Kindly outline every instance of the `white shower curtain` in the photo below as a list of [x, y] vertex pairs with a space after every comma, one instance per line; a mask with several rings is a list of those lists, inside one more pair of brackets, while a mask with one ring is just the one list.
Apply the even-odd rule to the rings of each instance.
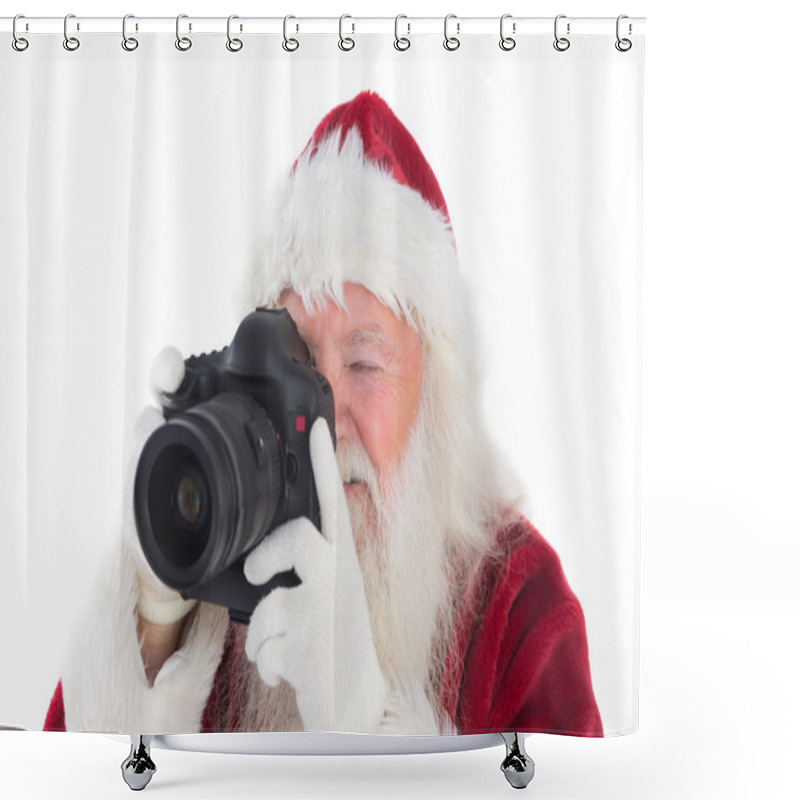
[[[55, 688], [101, 635], [90, 612], [106, 598], [98, 588], [121, 537], [128, 487], [126, 465], [135, 454], [134, 420], [151, 403], [150, 367], [164, 346], [174, 346], [185, 357], [229, 345], [245, 311], [270, 298], [253, 290], [254, 276], [275, 268], [276, 228], [286, 231], [286, 207], [274, 198], [326, 113], [368, 91], [381, 98], [418, 145], [444, 195], [457, 261], [452, 294], [409, 296], [410, 313], [423, 333], [431, 317], [447, 317], [463, 286], [475, 320], [469, 327], [482, 384], [467, 385], [463, 405], [482, 404], [487, 439], [521, 498], [517, 509], [553, 548], [584, 617], [591, 685], [605, 736], [637, 728], [638, 661], [639, 385], [643, 38], [638, 20], [629, 51], [618, 47], [614, 20], [571, 25], [567, 50], [554, 48], [553, 21], [513, 20], [515, 46], [504, 51], [495, 24], [450, 20], [458, 49], [444, 49], [442, 20], [413, 23], [408, 50], [395, 48], [394, 20], [342, 29], [356, 46], [340, 49], [337, 20], [285, 23], [298, 49], [284, 49], [283, 20], [237, 21], [232, 28], [243, 47], [230, 50], [223, 20], [183, 21], [191, 47], [180, 51], [166, 23], [141, 24], [134, 51], [121, 48], [121, 35], [82, 26], [77, 50], [65, 49], [63, 34], [29, 28], [27, 49], [14, 49], [10, 32], [2, 34], [0, 353], [0, 543], [2, 555], [1, 722], [41, 730]], [[377, 222], [367, 214], [327, 235], [357, 244]], [[400, 262], [410, 243], [394, 230]], [[130, 718], [104, 728], [129, 732]], [[397, 182], [415, 191], [415, 178]], [[409, 592], [422, 590], [411, 575]]]

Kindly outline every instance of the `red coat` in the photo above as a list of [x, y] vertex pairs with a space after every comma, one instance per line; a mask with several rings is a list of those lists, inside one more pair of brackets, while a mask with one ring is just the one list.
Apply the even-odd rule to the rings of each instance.
[[[484, 562], [471, 593], [472, 602], [465, 603], [457, 618], [453, 640], [448, 654], [440, 704], [461, 734], [496, 732], [542, 732], [602, 737], [602, 725], [592, 689], [584, 617], [579, 603], [567, 584], [557, 554], [525, 519], [499, 533], [499, 555]], [[245, 628], [231, 624], [225, 648], [203, 716], [202, 732], [235, 730], [241, 698], [231, 696], [230, 689], [241, 685], [234, 673], [244, 657]], [[62, 688], [60, 682], [50, 704], [44, 730], [65, 730]]]
[[567, 583], [557, 554], [532, 525], [523, 519], [500, 533], [498, 558], [485, 560], [474, 596], [480, 598], [476, 607], [460, 615], [449, 653], [440, 703], [463, 735], [493, 732], [541, 732], [602, 737], [603, 729], [591, 682], [584, 617], [580, 604]]

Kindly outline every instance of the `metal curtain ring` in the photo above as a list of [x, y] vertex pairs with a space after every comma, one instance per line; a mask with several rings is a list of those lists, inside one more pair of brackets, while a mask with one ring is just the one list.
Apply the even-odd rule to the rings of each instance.
[[[407, 19], [407, 15], [398, 15], [395, 19], [395, 36], [394, 47], [399, 51], [405, 51], [409, 49], [411, 45], [410, 39], [406, 37], [400, 37], [399, 32], [399, 21], [402, 19]], [[407, 23], [408, 32], [410, 35], [410, 23]]]
[[80, 45], [80, 41], [75, 37], [69, 36], [68, 29], [68, 20], [77, 16], [74, 14], [67, 14], [64, 19], [64, 37], [63, 46], [67, 51], [76, 51]]
[[295, 52], [299, 47], [299, 41], [295, 38], [289, 38], [287, 34], [289, 20], [297, 19], [293, 15], [288, 15], [284, 18], [283, 27], [283, 37], [282, 48], [288, 52]]
[[[500, 38], [499, 47], [506, 52], [514, 49], [516, 45], [516, 40], [511, 37], [505, 36], [504, 30], [505, 20], [512, 18], [512, 14], [503, 14], [500, 20]], [[515, 23], [512, 26], [512, 31], [515, 32]]]
[[128, 14], [123, 17], [122, 26], [122, 40], [121, 45], [124, 50], [131, 52], [137, 49], [139, 45], [138, 39], [128, 36], [127, 31], [127, 24], [128, 20], [134, 18], [133, 14]]
[[[457, 50], [460, 46], [460, 40], [456, 37], [452, 37], [448, 35], [448, 30], [449, 20], [456, 19], [456, 14], [449, 14], [445, 17], [444, 24], [444, 40], [443, 45], [445, 49], [451, 52]], [[460, 26], [457, 22], [456, 33], [460, 32]]]
[[[623, 19], [628, 19], [628, 15], [620, 15], [616, 21], [616, 39], [615, 46], [618, 51], [622, 52], [626, 52], [630, 50], [632, 46], [631, 40], [627, 38], [621, 38], [620, 33], [620, 24]], [[629, 34], [631, 31], [631, 27], [629, 23]]]
[[178, 50], [182, 51], [186, 51], [190, 49], [192, 45], [192, 40], [188, 37], [181, 35], [180, 28], [180, 23], [182, 19], [188, 18], [188, 14], [179, 14], [176, 19], [176, 40], [175, 45]]
[[242, 40], [238, 38], [232, 38], [231, 33], [231, 24], [234, 19], [239, 19], [238, 15], [230, 15], [227, 21], [227, 37], [226, 48], [231, 52], [237, 52], [241, 50], [243, 46]]
[[[564, 14], [560, 14], [555, 17], [554, 26], [554, 34], [555, 40], [553, 45], [556, 50], [563, 52], [569, 49], [570, 45], [570, 41], [565, 37], [561, 37], [558, 30], [559, 24], [559, 20], [568, 18]], [[567, 23], [567, 35], [570, 31], [570, 23]]]
[[19, 52], [23, 52], [28, 48], [29, 44], [28, 40], [18, 35], [17, 30], [17, 23], [19, 19], [25, 19], [24, 15], [19, 14], [13, 18], [12, 29], [12, 45], [13, 49]]
[[[345, 14], [339, 18], [339, 40], [338, 45], [341, 50], [346, 51], [352, 50], [355, 46], [355, 41], [350, 37], [343, 37], [343, 23], [345, 19], [352, 19], [351, 15]], [[353, 23], [352, 27], [353, 33], [355, 30], [355, 26]]]

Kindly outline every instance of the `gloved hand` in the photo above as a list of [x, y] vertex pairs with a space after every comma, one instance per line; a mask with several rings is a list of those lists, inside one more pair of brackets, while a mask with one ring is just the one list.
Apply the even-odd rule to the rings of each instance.
[[256, 663], [261, 679], [273, 687], [283, 678], [293, 687], [305, 730], [334, 730], [354, 732], [378, 732], [386, 705], [387, 688], [375, 650], [361, 572], [355, 548], [344, 491], [326, 421], [319, 418], [310, 431], [310, 456], [320, 504], [321, 534], [307, 518], [295, 518], [276, 529], [247, 557], [244, 567], [245, 577], [254, 585], [264, 584], [277, 574], [294, 568], [302, 583], [298, 587], [275, 589], [260, 602], [252, 615], [246, 641], [246, 656]]
[[138, 415], [134, 425], [134, 440], [131, 460], [128, 466], [125, 484], [125, 496], [123, 502], [123, 539], [135, 565], [139, 588], [138, 613], [146, 621], [161, 625], [173, 624], [187, 615], [196, 604], [196, 600], [184, 600], [178, 592], [164, 585], [152, 571], [142, 551], [138, 538], [133, 508], [134, 484], [136, 469], [141, 452], [148, 438], [164, 421], [161, 405], [162, 393], [175, 391], [180, 385], [184, 376], [184, 361], [178, 350], [171, 346], [161, 351], [151, 367], [150, 386], [156, 405], [144, 408]]

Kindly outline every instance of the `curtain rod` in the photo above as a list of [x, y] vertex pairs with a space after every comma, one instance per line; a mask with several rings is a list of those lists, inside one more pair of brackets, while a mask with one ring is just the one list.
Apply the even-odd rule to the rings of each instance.
[[[393, 32], [397, 24], [404, 35], [443, 34], [445, 17], [366, 17], [346, 15], [341, 19], [337, 17], [235, 17], [230, 21], [236, 33], [255, 34], [282, 34], [287, 20], [293, 33], [309, 34], [335, 34], [342, 30], [348, 33], [378, 33]], [[619, 21], [613, 17], [574, 17], [559, 15], [559, 26], [568, 26], [570, 35], [595, 34], [615, 35]], [[500, 17], [461, 17], [450, 15], [449, 30], [458, 35], [490, 34], [499, 32]], [[69, 15], [69, 30], [84, 33], [118, 33], [122, 31], [123, 17], [85, 17]], [[517, 17], [506, 15], [505, 30], [516, 35], [541, 34], [553, 34], [555, 17]], [[44, 34], [57, 33], [63, 34], [65, 27], [65, 17], [40, 17], [20, 15], [17, 19], [16, 33]], [[153, 33], [174, 33], [176, 29], [176, 17], [137, 17], [133, 15], [128, 18], [126, 30]], [[182, 15], [181, 26], [193, 34], [226, 33], [228, 26], [228, 17], [203, 17]], [[642, 17], [623, 17], [621, 32], [625, 36], [643, 34], [646, 19]], [[12, 33], [14, 17], [1, 17], [0, 31]]]

